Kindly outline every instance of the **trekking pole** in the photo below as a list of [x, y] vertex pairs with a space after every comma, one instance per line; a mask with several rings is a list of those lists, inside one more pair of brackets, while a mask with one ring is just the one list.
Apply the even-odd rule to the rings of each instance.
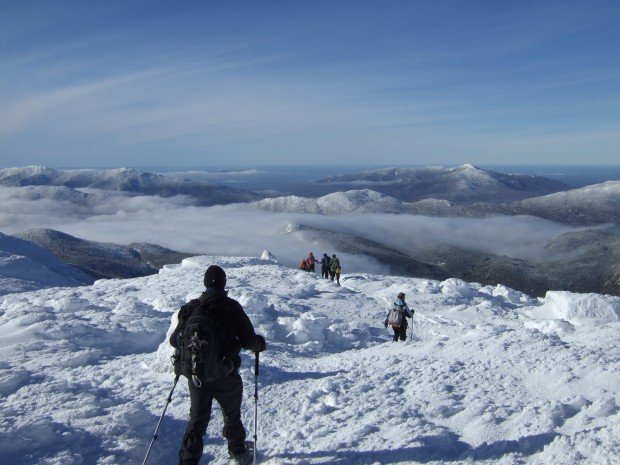
[[181, 375], [176, 375], [173, 386], [168, 396], [166, 404], [157, 424], [155, 431], [143, 462], [143, 465], [145, 465], [155, 440], [157, 439], [157, 433], [161, 423], [163, 419], [168, 406], [172, 400], [172, 396], [180, 376]]
[[257, 406], [258, 402], [258, 387], [259, 365], [259, 353], [257, 350], [255, 353], [255, 390], [254, 397], [255, 401], [254, 418], [254, 440], [253, 461], [253, 465], [256, 465], [257, 453], [257, 416], [258, 410]]

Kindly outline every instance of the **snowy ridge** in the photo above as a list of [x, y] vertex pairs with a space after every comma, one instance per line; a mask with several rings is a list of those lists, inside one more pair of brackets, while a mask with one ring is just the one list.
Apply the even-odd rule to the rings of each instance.
[[523, 208], [531, 214], [557, 221], [581, 224], [587, 224], [611, 222], [620, 223], [620, 181], [609, 181], [563, 192], [559, 192], [545, 196], [520, 201], [517, 205]]
[[264, 211], [331, 215], [384, 213], [391, 214], [408, 214], [450, 217], [481, 217], [493, 215], [530, 215], [574, 225], [590, 225], [608, 223], [620, 223], [620, 180], [607, 182], [539, 197], [533, 197], [522, 201], [503, 204], [496, 201], [465, 204], [457, 204], [449, 200], [438, 198], [428, 198], [412, 202], [404, 202], [394, 197], [369, 189], [352, 190], [332, 193], [315, 199], [295, 196], [279, 197], [264, 199], [251, 204]]
[[[0, 416], [0, 462], [7, 465], [42, 464], [51, 465], [140, 463], [172, 383], [166, 338], [175, 322], [175, 312], [182, 303], [199, 295], [205, 267], [216, 262], [227, 270], [230, 295], [241, 302], [257, 329], [268, 338], [268, 350], [262, 356], [259, 405], [259, 448], [262, 463], [267, 465], [424, 463], [431, 464], [610, 464], [620, 450], [617, 432], [620, 425], [617, 391], [620, 369], [620, 298], [591, 294], [550, 293], [540, 301], [503, 286], [482, 286], [453, 279], [438, 281], [364, 274], [344, 275], [342, 288], [316, 275], [282, 267], [269, 252], [264, 259], [208, 256], [188, 258], [179, 265], [166, 267], [157, 275], [125, 280], [101, 280], [91, 286], [6, 295], [0, 301]], [[176, 390], [151, 457], [152, 463], [175, 463], [189, 407], [187, 389], [183, 381]], [[415, 341], [394, 344], [382, 323], [392, 298], [399, 291], [406, 291], [408, 303], [416, 312], [412, 325]], [[205, 463], [226, 464], [220, 411], [215, 410], [205, 442]], [[242, 418], [251, 429], [253, 406], [252, 357], [245, 352], [241, 372], [246, 384]]]
[[407, 204], [395, 198], [381, 194], [369, 189], [363, 189], [329, 194], [316, 199], [291, 196], [271, 198], [258, 201], [251, 204], [258, 208], [270, 211], [296, 213], [311, 213], [327, 215], [339, 215], [353, 213], [363, 214], [368, 213], [403, 213], [408, 211]]
[[119, 277], [124, 278], [141, 276], [156, 273], [155, 268], [143, 262], [140, 253], [133, 248], [119, 244], [98, 242], [81, 239], [53, 229], [35, 229], [16, 234], [15, 237], [28, 241], [48, 250], [57, 257], [66, 262], [78, 267], [86, 273], [96, 278], [108, 278]]
[[69, 170], [54, 170], [49, 168], [28, 166], [24, 168], [12, 168], [0, 170], [0, 186], [63, 186], [73, 188], [89, 188], [127, 192], [143, 195], [156, 195], [164, 197], [171, 197], [179, 195], [185, 195], [197, 198], [202, 205], [211, 205], [255, 201], [262, 197], [257, 194], [228, 187], [215, 185], [204, 181], [195, 181], [125, 168], [101, 170], [91, 169]]
[[496, 203], [514, 201], [570, 189], [566, 184], [539, 176], [518, 174], [506, 174], [481, 169], [469, 164], [453, 168], [433, 167], [415, 169], [411, 168], [388, 168], [348, 175], [329, 177], [318, 182], [327, 185], [332, 184], [341, 188], [351, 185], [359, 189], [366, 187], [407, 202], [411, 202], [428, 198], [441, 199], [457, 202], [489, 202]]
[[44, 249], [24, 240], [0, 233], [0, 295], [15, 292], [31, 291], [47, 287], [70, 286], [82, 285], [93, 281], [90, 277], [77, 268], [63, 262]]

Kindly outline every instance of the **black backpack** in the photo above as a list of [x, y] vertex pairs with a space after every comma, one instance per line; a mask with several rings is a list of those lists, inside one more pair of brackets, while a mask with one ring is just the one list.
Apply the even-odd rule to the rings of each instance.
[[203, 382], [211, 382], [229, 375], [234, 370], [233, 361], [225, 358], [222, 350], [225, 337], [224, 328], [212, 309], [210, 309], [206, 303], [202, 303], [192, 310], [189, 316], [183, 321], [179, 321], [179, 327], [175, 330], [176, 336], [174, 341], [176, 349], [173, 359], [175, 374], [182, 375], [192, 380], [195, 386], [200, 387]]
[[394, 328], [399, 328], [403, 325], [404, 313], [402, 309], [398, 306], [394, 306], [389, 312], [386, 321], [388, 325]]

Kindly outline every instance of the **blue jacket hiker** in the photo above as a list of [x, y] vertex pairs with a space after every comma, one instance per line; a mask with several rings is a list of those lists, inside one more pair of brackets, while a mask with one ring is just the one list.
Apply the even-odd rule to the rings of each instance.
[[391, 326], [393, 330], [393, 341], [399, 341], [397, 340], [406, 341], [406, 332], [408, 325], [407, 318], [412, 318], [414, 311], [410, 309], [405, 302], [405, 294], [401, 292], [397, 295], [397, 298], [389, 312], [384, 322], [385, 327]]

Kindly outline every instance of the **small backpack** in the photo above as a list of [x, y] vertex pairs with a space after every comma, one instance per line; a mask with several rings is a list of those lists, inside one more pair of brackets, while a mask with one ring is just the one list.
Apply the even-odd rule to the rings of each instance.
[[387, 319], [387, 324], [395, 328], [400, 328], [403, 323], [403, 310], [396, 306], [389, 311]]
[[181, 374], [191, 380], [195, 386], [200, 387], [203, 382], [211, 382], [229, 375], [234, 369], [233, 362], [222, 356], [222, 349], [225, 336], [224, 329], [220, 321], [216, 318], [215, 313], [203, 302], [192, 311], [184, 322], [178, 322], [182, 327], [176, 330], [175, 344], [177, 349], [173, 358], [175, 374]]

